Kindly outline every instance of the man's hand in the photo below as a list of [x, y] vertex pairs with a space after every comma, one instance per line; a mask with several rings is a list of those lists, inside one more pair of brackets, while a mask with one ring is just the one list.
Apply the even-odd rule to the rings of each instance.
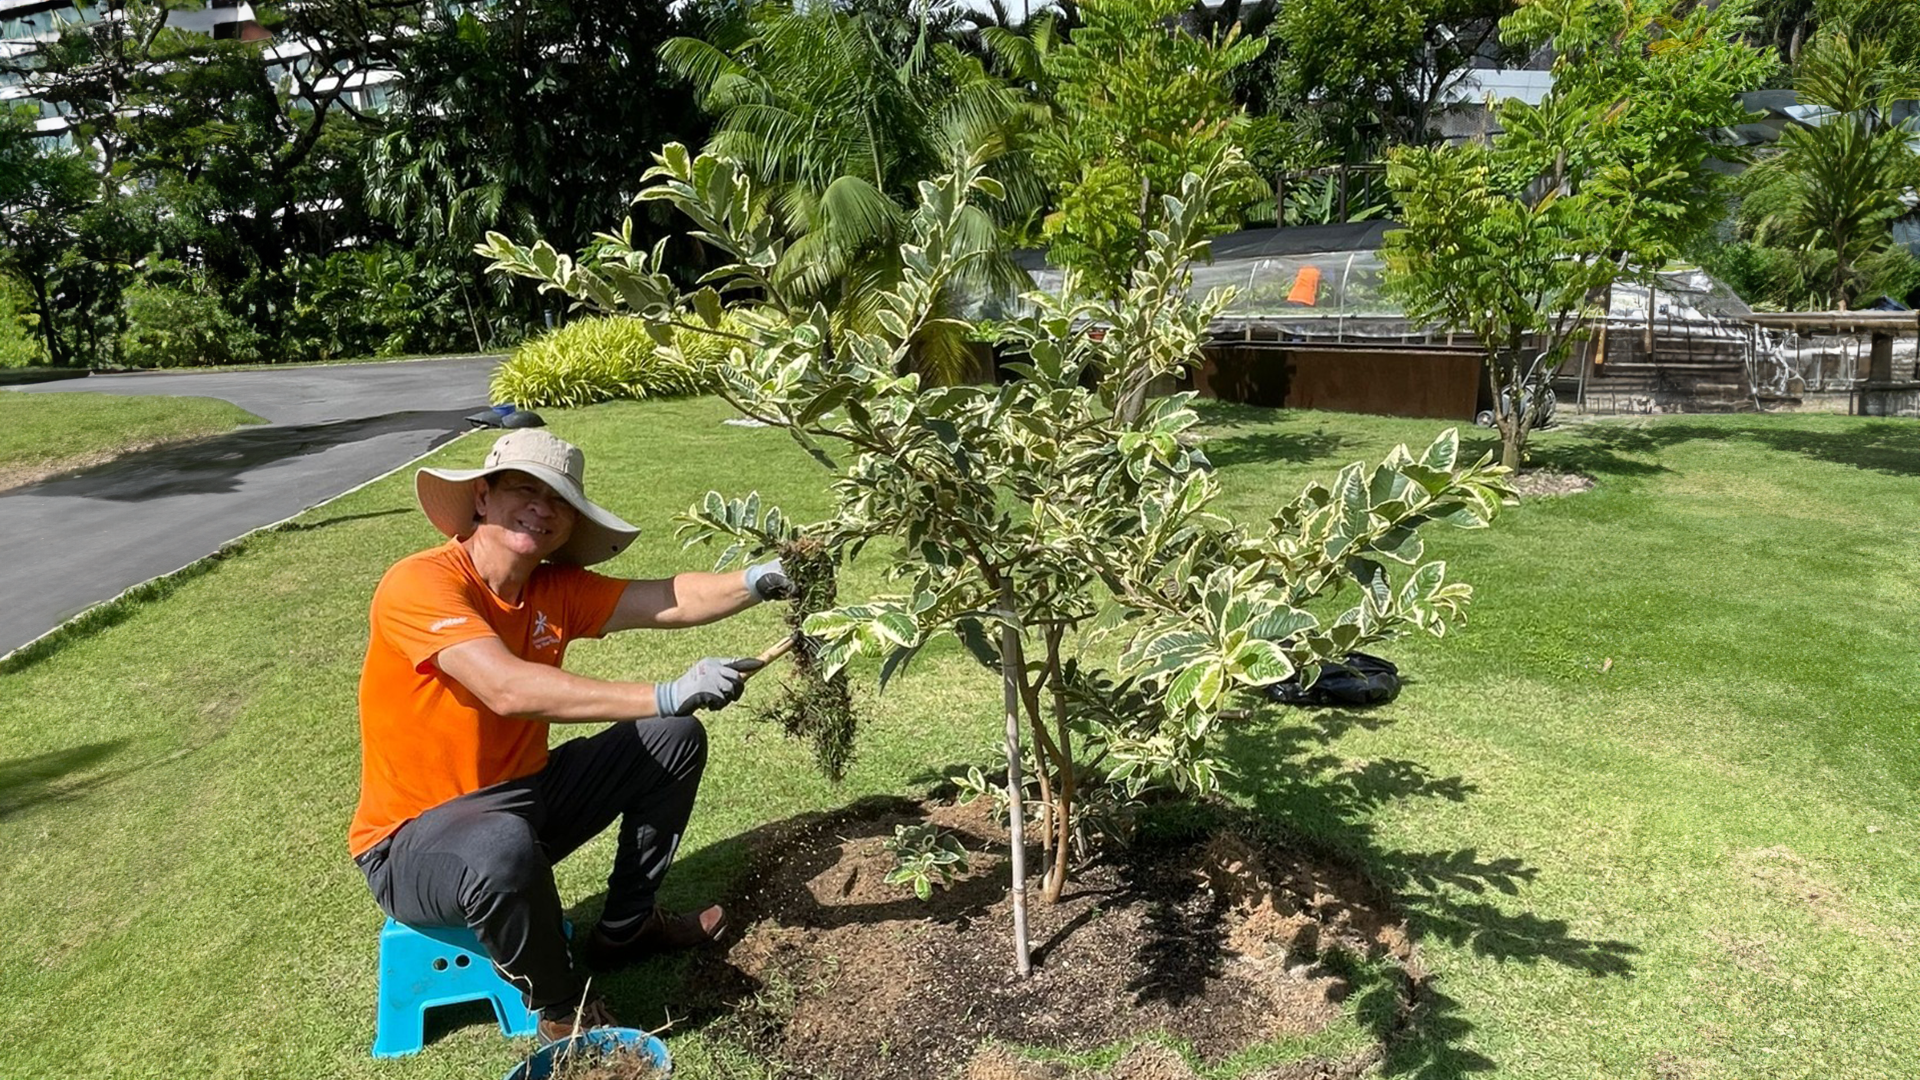
[[677, 680], [655, 684], [654, 691], [657, 713], [662, 716], [689, 715], [700, 709], [719, 709], [739, 699], [744, 689], [745, 677], [764, 666], [764, 662], [756, 658], [732, 658], [707, 657], [697, 662]]
[[791, 599], [796, 594], [797, 590], [791, 579], [786, 576], [781, 561], [777, 558], [772, 561], [751, 566], [745, 572], [746, 587], [756, 600], [762, 601]]

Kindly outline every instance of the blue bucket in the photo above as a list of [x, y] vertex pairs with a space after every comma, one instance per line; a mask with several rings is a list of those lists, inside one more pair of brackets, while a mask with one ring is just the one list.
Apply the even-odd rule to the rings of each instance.
[[637, 1029], [627, 1028], [597, 1028], [567, 1039], [557, 1040], [542, 1047], [508, 1073], [503, 1080], [546, 1080], [563, 1059], [576, 1057], [588, 1061], [607, 1056], [618, 1050], [629, 1049], [650, 1055], [663, 1076], [671, 1076], [672, 1060], [664, 1044], [657, 1038]]

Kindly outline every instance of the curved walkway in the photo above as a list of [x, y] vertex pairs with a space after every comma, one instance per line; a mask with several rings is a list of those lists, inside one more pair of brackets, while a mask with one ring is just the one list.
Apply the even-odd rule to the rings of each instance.
[[0, 494], [0, 656], [25, 645], [82, 611], [142, 582], [186, 566], [247, 532], [285, 519], [410, 461], [467, 430], [464, 417], [486, 407], [488, 378], [500, 356], [476, 356], [419, 361], [231, 372], [100, 376], [20, 387], [11, 393], [89, 392], [202, 396], [225, 399], [269, 421], [189, 444], [135, 453], [97, 467]]

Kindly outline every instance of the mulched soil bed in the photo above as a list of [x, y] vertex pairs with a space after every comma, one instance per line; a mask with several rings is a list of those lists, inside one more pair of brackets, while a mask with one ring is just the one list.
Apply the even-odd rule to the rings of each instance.
[[[740, 933], [726, 952], [698, 963], [689, 980], [757, 1052], [800, 1075], [847, 1080], [1061, 1080], [1081, 1074], [1011, 1054], [1004, 1046], [1083, 1052], [1157, 1033], [1188, 1044], [1208, 1064], [1284, 1035], [1312, 1034], [1334, 1021], [1351, 989], [1341, 956], [1385, 957], [1402, 968], [1397, 987], [1402, 1013], [1420, 981], [1402, 923], [1356, 874], [1226, 830], [1192, 840], [1145, 843], [1086, 869], [1058, 904], [1042, 903], [1032, 882], [1028, 906], [1035, 973], [1025, 981], [1013, 975], [1004, 830], [991, 820], [984, 800], [965, 806], [870, 799], [847, 812], [799, 820], [762, 838], [729, 912]], [[970, 872], [925, 903], [882, 880], [895, 863], [883, 846], [898, 824], [930, 819], [957, 835], [971, 854]], [[1194, 1075], [1176, 1052], [1141, 1044], [1099, 1075], [1104, 1080], [1188, 1080]], [[1302, 1062], [1261, 1073], [1263, 1080], [1358, 1075], [1380, 1058], [1378, 1045], [1346, 1062]]]
[[1523, 498], [1569, 495], [1591, 490], [1596, 484], [1593, 477], [1580, 473], [1541, 469], [1530, 469], [1514, 475], [1512, 481], [1515, 490]]

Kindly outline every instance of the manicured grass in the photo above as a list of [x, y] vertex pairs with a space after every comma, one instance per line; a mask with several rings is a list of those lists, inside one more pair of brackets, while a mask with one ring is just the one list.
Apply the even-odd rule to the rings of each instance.
[[126, 453], [159, 445], [221, 433], [242, 425], [264, 422], [258, 417], [226, 401], [201, 397], [133, 396], [86, 392], [39, 394], [0, 391], [0, 490], [108, 460]]
[[[1905, 960], [1920, 933], [1920, 691], [1912, 683], [1920, 492], [1920, 431], [1911, 422], [1824, 417], [1676, 417], [1589, 425], [1545, 437], [1540, 459], [1597, 476], [1594, 492], [1514, 507], [1491, 531], [1435, 535], [1455, 574], [1480, 589], [1470, 622], [1444, 641], [1412, 640], [1386, 649], [1411, 678], [1399, 701], [1373, 711], [1268, 713], [1234, 733], [1234, 796], [1308, 843], [1351, 857], [1402, 900], [1438, 991], [1385, 1072], [1426, 1077], [1897, 1077], [1911, 1075], [1920, 1022], [1909, 1007]], [[358, 789], [354, 695], [368, 595], [388, 562], [435, 539], [400, 475], [305, 515], [102, 629], [0, 678], [0, 924], [12, 927], [0, 987], [16, 1037], [0, 1042], [0, 1075], [497, 1077], [516, 1052], [474, 1011], [417, 1058], [379, 1064], [370, 1058], [377, 912], [345, 854], [343, 832]], [[819, 779], [805, 750], [735, 711], [715, 717], [713, 764], [667, 902], [700, 900], [740, 868], [747, 834], [767, 823], [876, 792], [921, 788], [950, 763], [981, 759], [996, 727], [997, 689], [973, 663], [944, 647], [868, 703], [872, 721], [845, 786]], [[589, 448], [591, 489], [646, 531], [611, 572], [651, 576], [705, 563], [673, 542], [671, 517], [710, 487], [759, 490], [804, 517], [823, 508], [818, 471], [777, 432], [721, 426], [724, 408], [705, 399], [547, 413], [557, 432]], [[1439, 423], [1216, 408], [1209, 428], [1235, 512], [1255, 516], [1341, 463], [1431, 437]], [[765, 608], [696, 632], [630, 635], [577, 648], [570, 665], [589, 674], [659, 677], [702, 655], [753, 652], [779, 635], [776, 612]], [[719, 1036], [682, 1025], [667, 1034], [685, 1077], [753, 1076], [762, 1070]], [[624, 1017], [651, 1027], [673, 1012], [670, 972], [641, 970], [607, 984]], [[596, 910], [610, 844], [604, 837], [560, 868], [576, 922]], [[447, 462], [477, 462], [483, 444], [467, 438], [441, 452]], [[843, 596], [877, 587], [873, 565], [847, 575]]]

